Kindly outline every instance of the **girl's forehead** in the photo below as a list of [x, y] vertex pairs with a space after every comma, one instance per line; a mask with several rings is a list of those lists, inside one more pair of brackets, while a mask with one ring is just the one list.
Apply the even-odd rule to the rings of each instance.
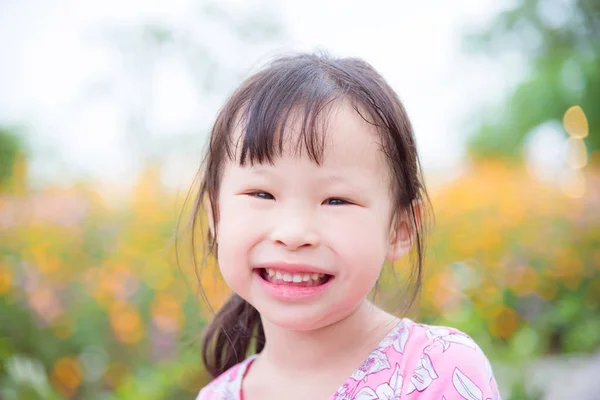
[[324, 133], [325, 155], [333, 158], [342, 157], [353, 155], [357, 160], [367, 158], [379, 153], [381, 142], [380, 134], [374, 125], [367, 122], [355, 109], [348, 105], [344, 105], [332, 111], [327, 121], [326, 130]]

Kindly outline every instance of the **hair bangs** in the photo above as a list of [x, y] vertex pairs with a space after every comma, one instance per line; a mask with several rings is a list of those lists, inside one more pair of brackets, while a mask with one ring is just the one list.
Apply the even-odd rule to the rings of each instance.
[[271, 163], [286, 151], [290, 151], [295, 157], [305, 153], [312, 161], [318, 164], [322, 163], [326, 138], [326, 131], [328, 111], [339, 96], [339, 91], [323, 71], [308, 66], [305, 68], [283, 69], [277, 73], [263, 76], [255, 81], [249, 91], [253, 94], [247, 98], [237, 117], [237, 131], [239, 135], [229, 132], [230, 137], [227, 154], [241, 165]]

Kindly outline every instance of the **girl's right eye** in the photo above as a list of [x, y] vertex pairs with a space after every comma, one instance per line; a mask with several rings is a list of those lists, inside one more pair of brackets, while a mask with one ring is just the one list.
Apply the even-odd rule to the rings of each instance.
[[252, 197], [255, 197], [260, 199], [269, 200], [273, 200], [275, 199], [274, 196], [267, 192], [261, 191], [256, 191], [252, 192], [249, 192], [248, 195]]

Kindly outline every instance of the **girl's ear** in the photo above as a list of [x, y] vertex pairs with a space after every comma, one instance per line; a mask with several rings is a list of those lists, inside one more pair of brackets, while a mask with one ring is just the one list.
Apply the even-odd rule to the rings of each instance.
[[409, 210], [399, 213], [394, 219], [390, 228], [390, 241], [386, 258], [389, 262], [395, 262], [407, 254], [413, 246], [417, 231], [421, 221], [422, 208], [420, 202], [414, 202], [412, 206], [414, 213], [414, 219], [411, 211]]

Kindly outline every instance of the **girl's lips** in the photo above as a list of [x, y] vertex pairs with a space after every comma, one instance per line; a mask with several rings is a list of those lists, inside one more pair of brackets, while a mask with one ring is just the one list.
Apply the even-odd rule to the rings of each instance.
[[265, 269], [255, 269], [255, 274], [259, 282], [268, 294], [280, 300], [289, 301], [304, 301], [311, 300], [318, 297], [330, 287], [334, 277], [330, 275], [325, 276], [316, 281], [288, 282], [273, 277], [265, 276]]

